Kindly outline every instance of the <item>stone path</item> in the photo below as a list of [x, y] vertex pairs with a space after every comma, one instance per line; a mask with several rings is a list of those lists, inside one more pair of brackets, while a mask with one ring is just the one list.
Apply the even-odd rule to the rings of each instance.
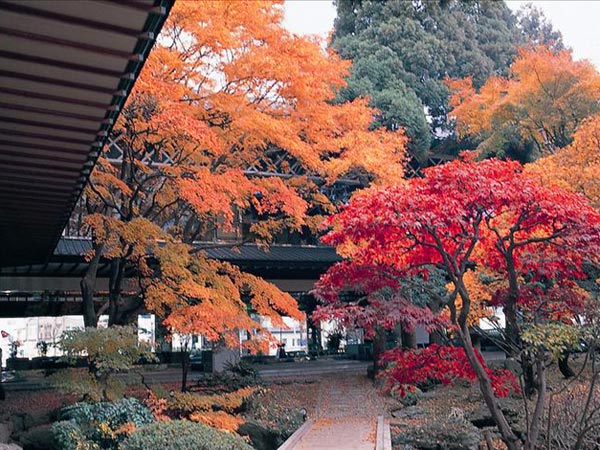
[[316, 412], [312, 418], [314, 423], [308, 431], [293, 448], [297, 450], [375, 450], [377, 416], [385, 413], [385, 400], [379, 396], [371, 381], [361, 375], [337, 374], [322, 377], [319, 384], [319, 401]]

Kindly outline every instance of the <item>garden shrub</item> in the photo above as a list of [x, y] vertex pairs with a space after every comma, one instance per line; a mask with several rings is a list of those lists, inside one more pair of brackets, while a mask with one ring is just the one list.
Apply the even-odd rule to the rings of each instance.
[[244, 402], [258, 389], [254, 387], [245, 387], [233, 392], [222, 394], [204, 395], [200, 395], [193, 393], [177, 393], [172, 403], [171, 408], [183, 414], [189, 414], [213, 411], [224, 411], [230, 413], [238, 412], [241, 408]]
[[118, 450], [148, 450], [152, 449], [171, 450], [252, 450], [252, 447], [237, 435], [217, 430], [206, 425], [182, 420], [175, 420], [166, 422], [156, 422], [137, 429], [119, 445]]
[[243, 419], [237, 414], [242, 410], [247, 399], [258, 389], [254, 387], [245, 387], [233, 392], [221, 394], [205, 395], [200, 395], [193, 393], [178, 393], [167, 405], [167, 410], [163, 412], [172, 417], [177, 417], [205, 424], [226, 431], [236, 431], [239, 426], [243, 423]]
[[139, 343], [137, 329], [132, 326], [115, 326], [108, 328], [93, 328], [69, 330], [62, 334], [58, 347], [65, 355], [65, 360], [72, 363], [82, 356], [87, 359], [88, 371], [69, 369], [59, 371], [52, 378], [53, 384], [60, 390], [70, 393], [81, 394], [86, 401], [108, 401], [116, 399], [122, 395], [123, 384], [114, 378], [112, 374], [130, 371], [141, 360], [153, 360], [154, 356], [149, 352], [147, 347]]
[[420, 427], [412, 427], [401, 434], [394, 437], [394, 445], [402, 444], [411, 446], [422, 449], [434, 449], [457, 450], [477, 449], [481, 440], [481, 436], [479, 430], [464, 418], [451, 416], [446, 418], [437, 418], [427, 422]]
[[257, 373], [251, 368], [247, 370], [244, 364], [231, 366], [229, 370], [206, 377], [200, 378], [195, 386], [190, 387], [189, 391], [200, 391], [206, 394], [211, 393], [219, 393], [236, 391], [243, 388], [260, 384], [260, 379]]
[[[406, 387], [420, 386], [424, 383], [440, 383], [445, 385], [460, 381], [472, 383], [477, 380], [476, 374], [467, 359], [463, 348], [433, 344], [423, 349], [394, 349], [383, 354], [382, 361], [388, 365], [380, 375], [387, 378], [388, 389], [403, 397], [412, 390]], [[519, 392], [519, 386], [515, 374], [505, 369], [491, 369], [486, 367], [486, 371], [490, 379], [495, 394], [499, 397], [504, 397], [513, 392]], [[485, 368], [485, 363], [479, 352], [477, 356]]]
[[148, 424], [153, 422], [153, 417], [150, 411], [136, 399], [123, 399], [117, 402], [87, 403], [78, 403], [62, 410], [60, 416], [61, 421], [54, 425], [53, 432], [60, 448], [71, 449], [112, 449], [132, 431], [137, 427]]
[[304, 422], [304, 416], [298, 408], [291, 408], [283, 405], [271, 396], [269, 390], [261, 389], [256, 392], [248, 401], [248, 411], [245, 415], [249, 418], [265, 426], [271, 431], [280, 436], [282, 442], [294, 433]]
[[88, 440], [82, 430], [76, 422], [72, 420], [67, 420], [65, 421], [60, 421], [53, 424], [52, 429], [57, 448], [61, 450], [99, 450], [100, 448], [97, 443]]

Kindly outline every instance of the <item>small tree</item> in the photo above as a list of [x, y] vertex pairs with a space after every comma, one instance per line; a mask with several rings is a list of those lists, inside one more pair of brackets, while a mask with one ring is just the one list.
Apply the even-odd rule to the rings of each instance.
[[[546, 400], [546, 366], [550, 339], [545, 339], [558, 329], [559, 346], [569, 340], [566, 320], [585, 313], [582, 294], [575, 286], [575, 280], [584, 276], [583, 265], [585, 258], [596, 259], [600, 254], [600, 214], [581, 196], [543, 187], [536, 181], [523, 175], [519, 163], [488, 160], [480, 163], [457, 161], [427, 170], [425, 178], [410, 180], [398, 186], [373, 190], [356, 196], [347, 208], [329, 220], [331, 229], [324, 239], [328, 243], [344, 249], [349, 259], [334, 266], [319, 282], [318, 292], [325, 301], [337, 303], [340, 290], [348, 288], [369, 294], [374, 308], [395, 312], [386, 320], [393, 323], [393, 319], [432, 324], [436, 318], [429, 309], [419, 309], [399, 295], [383, 301], [378, 295], [384, 287], [399, 291], [402, 281], [415, 274], [427, 275], [429, 267], [440, 267], [449, 281], [450, 289], [444, 300], [450, 316], [450, 328], [458, 336], [469, 364], [475, 372], [485, 401], [509, 449], [534, 449], [540, 433], [540, 426]], [[501, 276], [502, 281], [495, 294], [498, 304], [503, 306], [506, 317], [506, 337], [510, 353], [521, 361], [526, 383], [536, 395], [534, 411], [530, 414], [526, 432], [521, 440], [510, 426], [500, 408], [484, 363], [478, 356], [470, 336], [469, 322], [473, 312], [473, 294], [465, 280], [467, 272], [478, 266], [489, 268]]]
[[118, 373], [128, 372], [142, 359], [152, 360], [153, 356], [138, 340], [137, 329], [132, 326], [115, 326], [110, 328], [93, 328], [70, 330], [65, 332], [58, 344], [59, 349], [64, 353], [68, 361], [73, 362], [78, 358], [86, 358], [88, 369], [87, 375], [75, 369], [68, 369], [58, 372], [53, 378], [55, 385], [64, 391], [81, 394], [86, 401], [114, 401], [122, 389], [122, 384], [112, 376]]

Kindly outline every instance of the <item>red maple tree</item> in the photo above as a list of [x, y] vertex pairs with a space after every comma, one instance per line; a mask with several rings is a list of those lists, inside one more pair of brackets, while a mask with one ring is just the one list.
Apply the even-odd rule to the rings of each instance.
[[[433, 267], [443, 270], [450, 289], [442, 302], [449, 311], [450, 327], [459, 339], [469, 364], [476, 374], [482, 393], [508, 448], [535, 448], [546, 395], [545, 351], [542, 343], [528, 347], [523, 336], [530, 328], [542, 326], [553, 318], [548, 312], [559, 306], [572, 312], [579, 310], [581, 303], [576, 295], [556, 296], [564, 288], [573, 294], [573, 281], [584, 276], [582, 268], [585, 258], [594, 259], [600, 255], [600, 215], [583, 196], [545, 187], [522, 173], [520, 163], [489, 160], [477, 163], [467, 158], [425, 170], [425, 178], [413, 179], [392, 187], [371, 189], [357, 194], [343, 211], [328, 220], [329, 230], [323, 241], [341, 249], [347, 260], [332, 267], [319, 283], [316, 292], [326, 304], [350, 308], [378, 309], [383, 298], [394, 302], [398, 317], [409, 313], [405, 320], [432, 324], [434, 319], [430, 310], [414, 315], [410, 301], [388, 294], [415, 274], [425, 277]], [[474, 305], [464, 274], [476, 267], [490, 268], [501, 278], [496, 297], [506, 316], [506, 340], [511, 352], [520, 358], [525, 368], [532, 368], [530, 381], [537, 394], [537, 400], [523, 443], [514, 433], [500, 409], [485, 365], [475, 351], [469, 332], [469, 321]], [[339, 293], [347, 290], [363, 293], [363, 298], [357, 302], [343, 302]], [[525, 308], [526, 300], [537, 285], [536, 306]]]

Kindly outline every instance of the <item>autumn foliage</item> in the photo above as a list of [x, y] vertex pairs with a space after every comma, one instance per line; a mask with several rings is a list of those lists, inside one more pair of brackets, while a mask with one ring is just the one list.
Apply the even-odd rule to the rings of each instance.
[[[358, 177], [365, 182], [382, 183], [399, 179], [403, 176], [405, 140], [403, 133], [369, 129], [374, 113], [363, 98], [344, 104], [333, 103], [337, 90], [345, 84], [349, 63], [321, 47], [318, 39], [295, 36], [282, 27], [283, 4], [275, 2], [199, 2], [176, 2], [115, 129], [123, 158], [114, 160], [114, 148], [105, 148], [93, 173], [85, 198], [84, 229], [92, 236], [93, 248], [87, 256], [91, 266], [82, 283], [86, 305], [90, 305], [99, 258], [110, 261], [109, 323], [118, 323], [143, 306], [165, 318], [171, 331], [189, 334], [199, 334], [231, 344], [237, 329], [252, 332], [258, 325], [250, 319], [249, 312], [269, 316], [276, 322], [281, 314], [299, 318], [297, 306], [291, 297], [265, 281], [242, 272], [228, 264], [209, 260], [200, 250], [217, 233], [232, 233], [246, 224], [245, 234], [229, 245], [251, 242], [265, 246], [282, 233], [313, 233], [322, 219], [336, 208], [321, 191], [343, 177]], [[139, 274], [136, 282], [125, 282], [132, 272]], [[295, 176], [284, 174], [293, 165]], [[86, 323], [95, 323], [88, 313]]]
[[[576, 280], [585, 278], [584, 261], [600, 256], [600, 215], [583, 196], [544, 186], [524, 172], [518, 162], [487, 160], [477, 163], [468, 158], [425, 170], [425, 178], [415, 178], [398, 185], [382, 188], [373, 188], [355, 195], [348, 206], [327, 221], [328, 229], [324, 241], [343, 250], [347, 260], [333, 266], [318, 282], [316, 293], [332, 309], [354, 308], [368, 312], [373, 318], [383, 298], [383, 311], [393, 305], [398, 316], [427, 325], [436, 319], [431, 310], [423, 307], [421, 314], [414, 313], [415, 305], [399, 295], [402, 283], [416, 275], [426, 278], [434, 267], [443, 271], [450, 285], [443, 302], [449, 313], [449, 329], [458, 337], [467, 359], [479, 382], [483, 396], [509, 448], [518, 448], [518, 439], [498, 406], [491, 377], [472, 344], [469, 329], [474, 301], [466, 273], [478, 268], [492, 271], [498, 278], [493, 297], [497, 305], [502, 305], [506, 318], [505, 343], [510, 353], [519, 357], [526, 374], [527, 386], [534, 386], [538, 395], [531, 434], [526, 437], [526, 447], [535, 448], [545, 397], [545, 344], [543, 340], [524, 339], [528, 327], [554, 325], [584, 313], [585, 293], [576, 288]], [[344, 298], [344, 292], [354, 292], [360, 299], [352, 301]], [[535, 365], [535, 381], [531, 369]], [[387, 291], [393, 295], [382, 296]]]
[[[468, 362], [463, 348], [432, 344], [426, 348], [406, 350], [398, 348], [389, 351], [383, 354], [381, 361], [387, 368], [380, 374], [386, 379], [388, 390], [397, 392], [400, 396], [404, 396], [409, 390], [422, 383], [430, 382], [444, 384], [451, 384], [458, 381], [475, 382], [477, 377], [475, 372]], [[513, 373], [504, 369], [492, 369], [486, 368], [486, 372], [490, 379], [495, 393], [498, 397], [503, 397], [520, 390], [517, 379]], [[479, 352], [477, 357], [483, 365], [483, 358]]]
[[[521, 147], [517, 152], [528, 152], [517, 156], [530, 161], [541, 155], [551, 154], [570, 143], [574, 132], [586, 117], [598, 111], [597, 99], [600, 95], [600, 76], [592, 64], [586, 61], [574, 61], [570, 52], [566, 50], [557, 51], [542, 47], [522, 49], [511, 66], [508, 78], [490, 77], [479, 90], [474, 89], [471, 79], [449, 80], [448, 84], [453, 93], [450, 103], [453, 108], [451, 115], [456, 119], [457, 131], [461, 137], [471, 136], [483, 142], [478, 146], [483, 154], [504, 154], [507, 146]], [[527, 150], [529, 143], [536, 149], [533, 153]]]
[[573, 136], [573, 142], [568, 146], [558, 151], [554, 154], [540, 159], [526, 166], [526, 171], [533, 176], [537, 177], [544, 185], [554, 186], [570, 192], [579, 193], [585, 196], [596, 209], [600, 209], [600, 116], [595, 115], [586, 119], [579, 127]]

